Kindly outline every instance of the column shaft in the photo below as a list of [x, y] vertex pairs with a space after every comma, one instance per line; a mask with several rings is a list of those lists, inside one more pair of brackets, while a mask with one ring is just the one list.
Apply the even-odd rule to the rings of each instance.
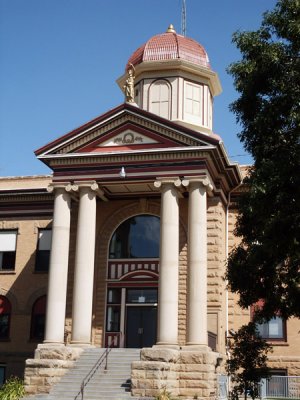
[[94, 269], [95, 239], [96, 217], [96, 195], [89, 187], [84, 187], [80, 189], [80, 198], [77, 231], [76, 251], [75, 262], [75, 270], [73, 295], [72, 338], [72, 343], [85, 344], [90, 344], [91, 340], [92, 309], [93, 297]]
[[64, 343], [65, 317], [67, 286], [68, 263], [69, 249], [70, 225], [70, 198], [69, 194], [65, 192], [64, 187], [55, 189], [54, 211], [52, 233], [52, 239], [48, 289], [45, 338], [44, 343]]
[[207, 345], [207, 254], [207, 198], [206, 189], [201, 182], [193, 182], [190, 184], [189, 197], [189, 214], [188, 221], [189, 225], [188, 244], [188, 258], [189, 262], [188, 271], [188, 327], [187, 344], [202, 345]]
[[160, 264], [159, 287], [158, 325], [158, 337], [157, 344], [178, 344], [178, 285], [179, 253], [179, 216], [178, 195], [174, 183], [162, 184], [161, 205], [161, 227], [160, 250]]

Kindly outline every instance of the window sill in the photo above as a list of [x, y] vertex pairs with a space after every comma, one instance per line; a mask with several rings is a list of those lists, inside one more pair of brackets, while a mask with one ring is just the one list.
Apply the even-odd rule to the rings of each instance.
[[289, 346], [289, 342], [288, 344], [287, 342], [283, 340], [275, 341], [267, 340], [267, 343], [273, 346]]
[[16, 271], [14, 270], [0, 270], [0, 275], [15, 275], [16, 273]]

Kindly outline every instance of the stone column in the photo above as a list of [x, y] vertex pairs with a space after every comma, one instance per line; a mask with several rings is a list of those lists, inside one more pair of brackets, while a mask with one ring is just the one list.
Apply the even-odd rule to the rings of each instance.
[[160, 253], [159, 293], [158, 304], [158, 330], [157, 345], [176, 345], [178, 342], [178, 291], [179, 257], [179, 216], [178, 193], [177, 187], [181, 185], [181, 180], [164, 179], [166, 180], [159, 180], [154, 183], [154, 186], [161, 189], [161, 214]]
[[207, 322], [207, 191], [212, 189], [208, 179], [203, 177], [182, 180], [182, 184], [189, 187], [189, 203], [188, 226], [188, 283], [187, 322], [187, 345], [208, 345]]
[[79, 186], [79, 194], [80, 198], [77, 228], [76, 254], [75, 259], [75, 269], [73, 293], [72, 324], [72, 335], [71, 344], [87, 345], [91, 343], [92, 306], [93, 300], [94, 268], [95, 242], [96, 218], [96, 195], [95, 191], [99, 186], [95, 183], [85, 183], [87, 184], [74, 185], [72, 189], [77, 190]]
[[47, 190], [51, 192], [54, 190], [55, 197], [54, 202], [54, 211], [52, 231], [52, 239], [50, 263], [47, 302], [46, 326], [44, 343], [63, 344], [64, 342], [65, 319], [67, 284], [69, 249], [70, 225], [70, 195], [65, 191], [65, 187], [51, 186]]

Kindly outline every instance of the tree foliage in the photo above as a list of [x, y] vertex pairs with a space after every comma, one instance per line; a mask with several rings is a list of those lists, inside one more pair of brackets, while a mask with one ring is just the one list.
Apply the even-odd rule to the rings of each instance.
[[257, 31], [234, 33], [233, 41], [243, 54], [241, 60], [230, 65], [229, 69], [240, 97], [230, 105], [241, 126], [239, 137], [247, 151], [253, 156], [254, 162], [245, 181], [247, 188], [239, 203], [239, 213], [235, 232], [241, 239], [240, 245], [233, 249], [228, 260], [227, 277], [231, 290], [239, 294], [241, 307], [247, 307], [263, 298], [265, 302], [259, 313], [262, 319], [270, 319], [276, 313], [280, 313], [284, 319], [293, 316], [300, 317], [300, 155], [300, 0], [278, 0], [274, 10], [264, 14], [261, 26]]
[[230, 393], [231, 399], [238, 400], [240, 396], [244, 395], [245, 399], [249, 396], [254, 399], [259, 397], [259, 387], [258, 385], [261, 379], [269, 376], [269, 369], [267, 366], [267, 355], [271, 348], [257, 333], [255, 323], [250, 323], [241, 327], [238, 332], [233, 335], [232, 341], [230, 344], [230, 356], [227, 361], [226, 366], [228, 374], [230, 375], [233, 386]]

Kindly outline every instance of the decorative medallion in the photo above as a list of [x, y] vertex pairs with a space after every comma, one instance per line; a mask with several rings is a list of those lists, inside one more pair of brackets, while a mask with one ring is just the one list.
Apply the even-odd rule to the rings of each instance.
[[148, 144], [158, 143], [158, 142], [147, 136], [130, 131], [126, 131], [119, 134], [117, 135], [100, 144], [99, 147], [121, 146], [131, 145], [135, 145]]

